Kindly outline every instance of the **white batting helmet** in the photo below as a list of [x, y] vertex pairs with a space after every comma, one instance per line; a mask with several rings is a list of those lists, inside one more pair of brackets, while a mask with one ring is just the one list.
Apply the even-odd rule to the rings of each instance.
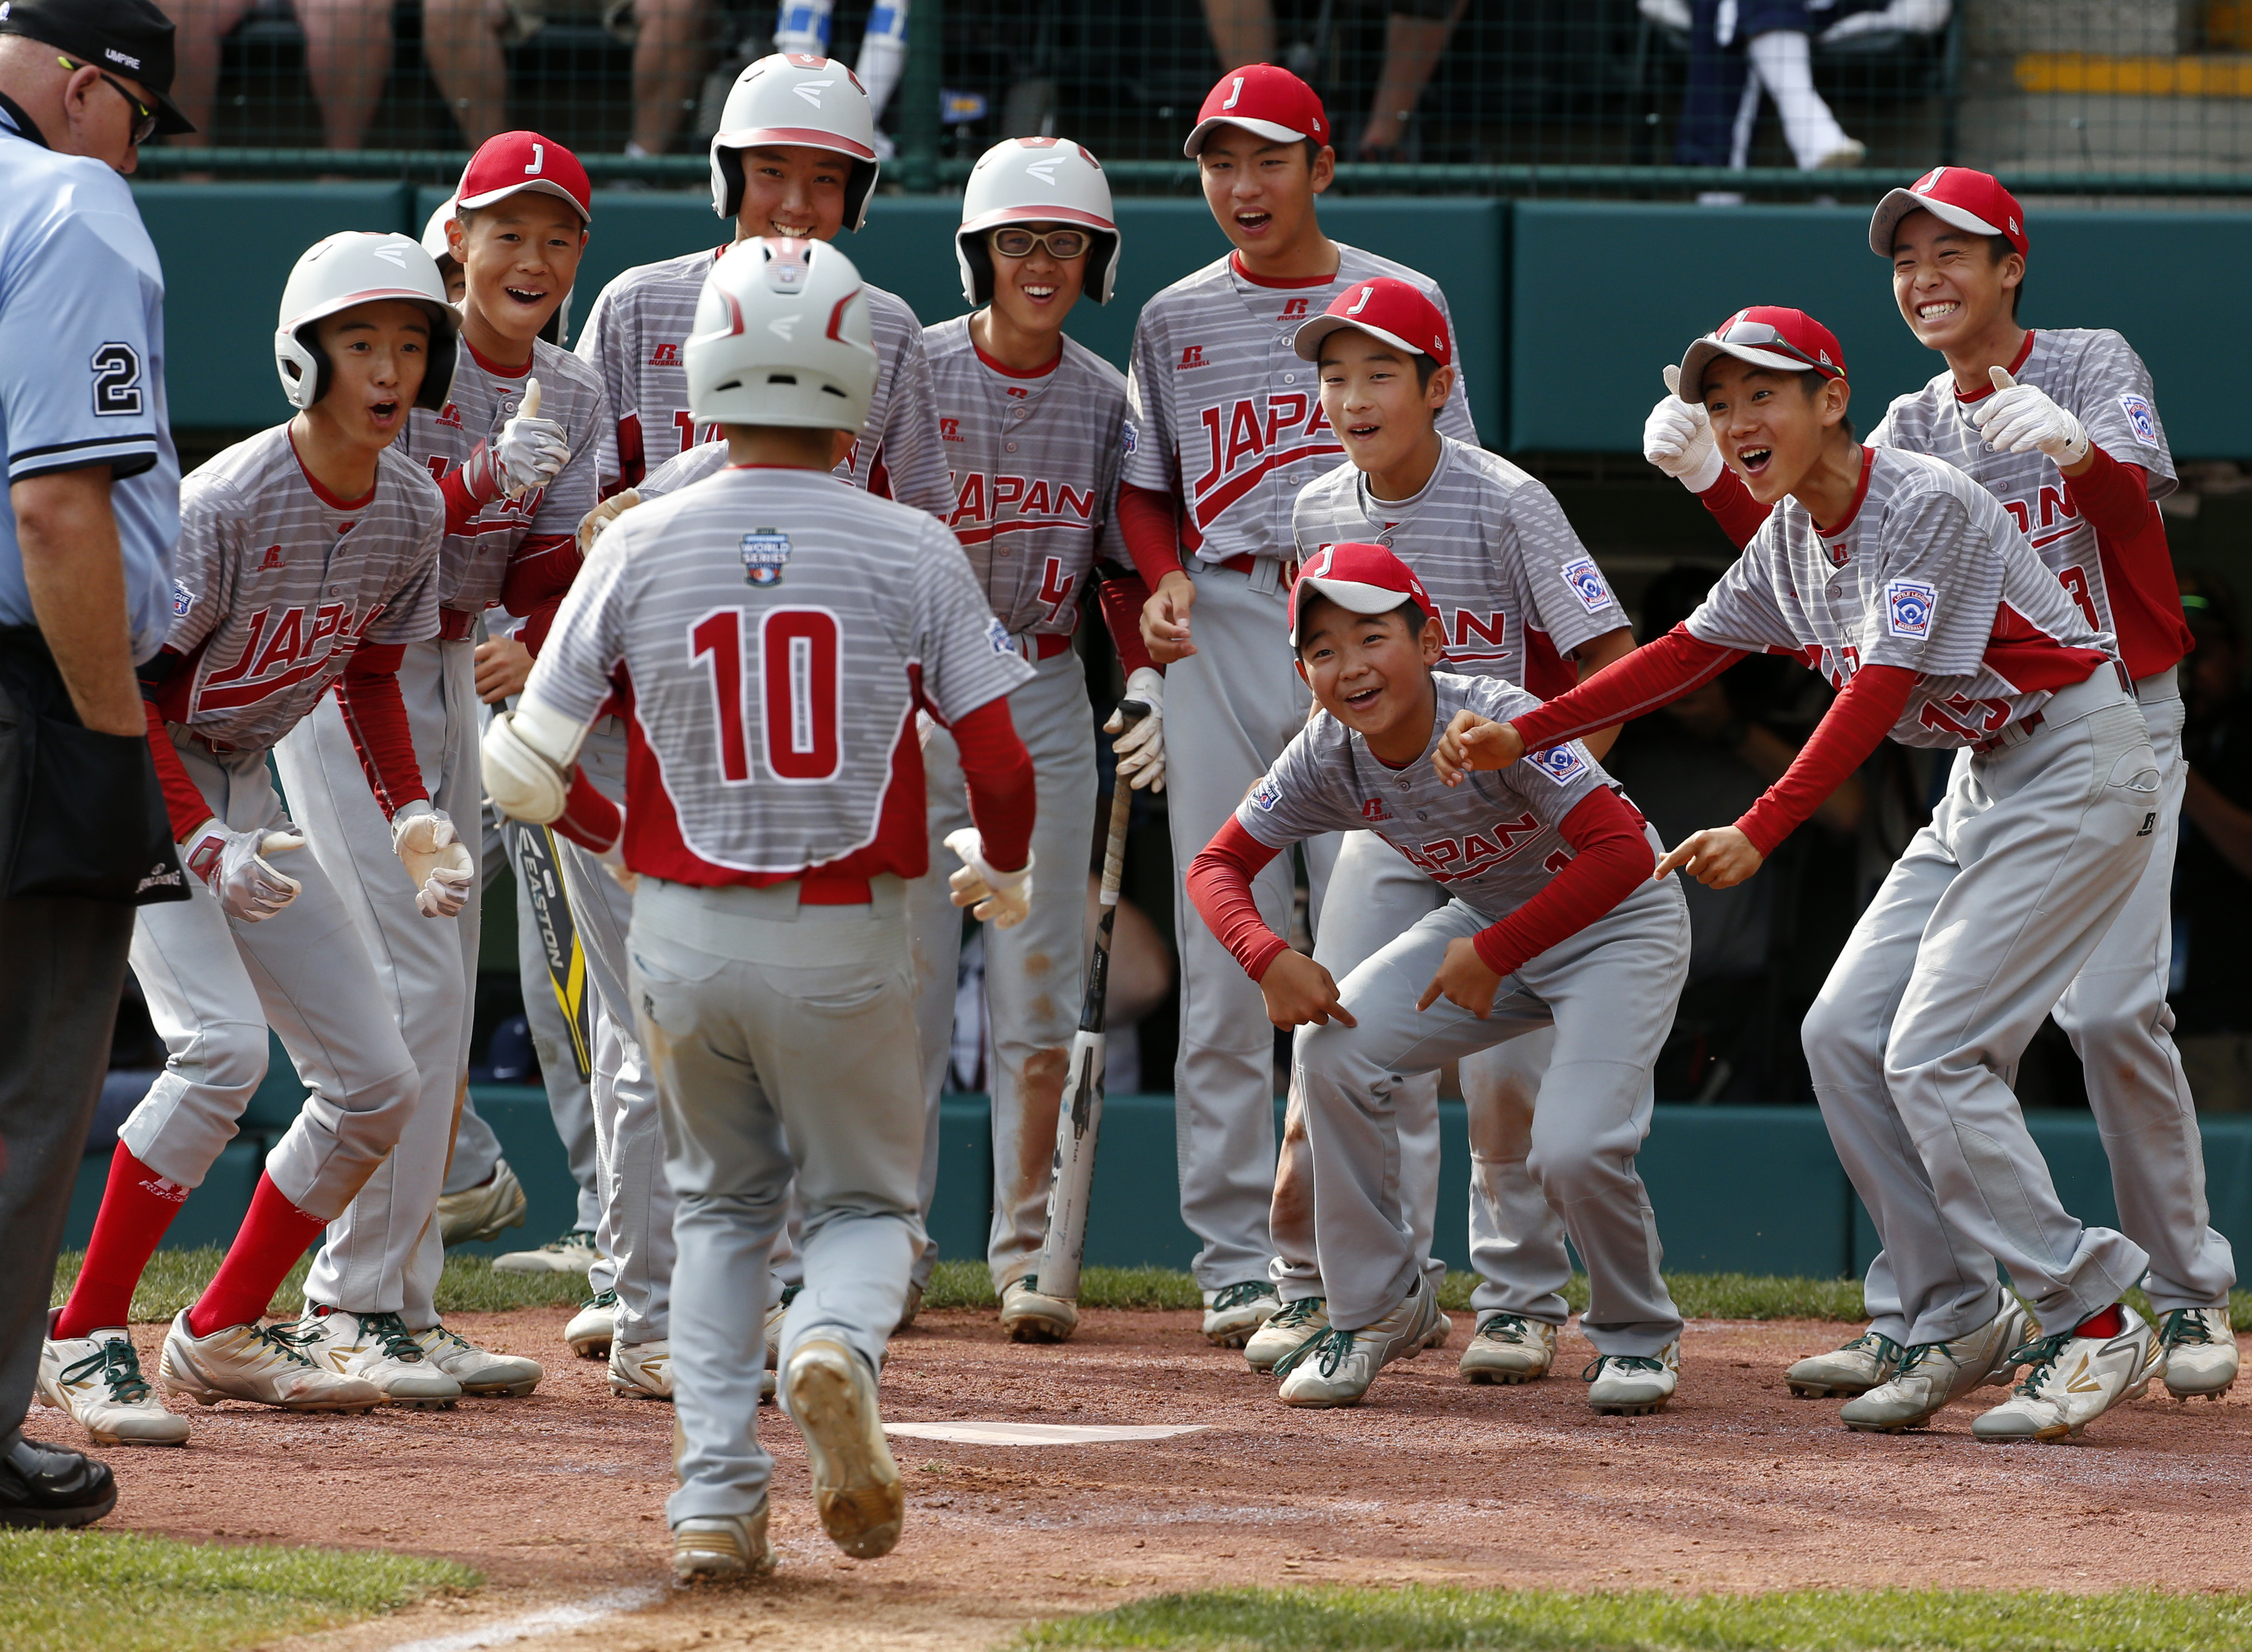
[[711, 140], [711, 181], [714, 213], [729, 220], [737, 216], [744, 192], [740, 150], [756, 146], [800, 146], [830, 150], [847, 157], [851, 163], [846, 182], [844, 228], [859, 229], [879, 172], [873, 111], [865, 90], [846, 65], [831, 59], [776, 52], [752, 63], [739, 74], [726, 100], [719, 129]]
[[879, 373], [862, 278], [850, 260], [831, 244], [814, 240], [753, 238], [738, 242], [722, 254], [705, 280], [684, 352], [692, 417], [699, 423], [756, 424], [860, 431], [865, 422]]
[[1004, 225], [1050, 222], [1085, 228], [1092, 234], [1083, 289], [1099, 303], [1110, 302], [1122, 246], [1107, 178], [1097, 159], [1083, 146], [1068, 140], [1036, 136], [1006, 140], [990, 148], [977, 164], [964, 190], [963, 222], [956, 240], [964, 296], [973, 304], [989, 303], [992, 297], [992, 268], [985, 232]]
[[435, 411], [443, 409], [454, 379], [459, 317], [448, 303], [434, 259], [414, 240], [399, 233], [346, 232], [333, 234], [313, 245], [296, 262], [284, 288], [275, 341], [277, 370], [288, 401], [300, 409], [309, 408], [328, 391], [330, 363], [316, 340], [315, 324], [319, 319], [360, 303], [388, 299], [406, 300], [423, 306], [433, 320], [428, 366], [414, 405]]

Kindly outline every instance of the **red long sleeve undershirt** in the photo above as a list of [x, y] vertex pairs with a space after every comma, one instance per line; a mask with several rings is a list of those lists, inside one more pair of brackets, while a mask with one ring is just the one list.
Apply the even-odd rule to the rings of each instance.
[[1748, 545], [1770, 515], [1770, 507], [1759, 504], [1736, 471], [1723, 465], [1719, 479], [1697, 497], [1739, 549]]
[[1904, 666], [1864, 666], [1845, 685], [1781, 778], [1773, 784], [1735, 823], [1763, 856], [1770, 855], [1790, 833], [1806, 820], [1878, 748], [1903, 712], [1917, 675]]
[[[1032, 760], [1018, 734], [1005, 698], [996, 698], [954, 722], [949, 728], [956, 745], [972, 819], [981, 836], [985, 861], [997, 871], [1013, 871], [1025, 867], [1030, 853], [1030, 838], [1035, 817], [1035, 782]], [[1063, 875], [1068, 869], [1053, 869], [1049, 875]]]
[[499, 599], [502, 608], [524, 620], [517, 638], [536, 657], [582, 562], [575, 534], [527, 536], [511, 554], [504, 574]]
[[1122, 483], [1116, 506], [1122, 533], [1138, 573], [1152, 591], [1166, 574], [1182, 572], [1178, 537], [1179, 504], [1171, 493]]
[[[1607, 787], [1590, 793], [1560, 823], [1559, 831], [1577, 854], [1541, 890], [1511, 915], [1477, 932], [1472, 941], [1486, 966], [1505, 977], [1609, 912], [1650, 876], [1655, 864], [1640, 816]], [[1184, 886], [1209, 929], [1255, 981], [1261, 979], [1288, 944], [1259, 917], [1251, 882], [1281, 851], [1262, 844], [1232, 816], [1192, 863]]]
[[375, 798], [388, 819], [407, 803], [427, 798], [395, 673], [405, 655], [404, 645], [362, 645], [355, 651], [335, 689], [343, 719]]
[[552, 823], [552, 829], [598, 855], [610, 849], [622, 831], [623, 819], [621, 809], [587, 778], [583, 770], [574, 764], [563, 813]]
[[174, 840], [183, 843], [205, 821], [213, 818], [215, 811], [188, 774], [166, 728], [163, 713], [154, 700], [143, 698], [148, 736]]
[[1125, 673], [1144, 667], [1155, 669], [1155, 663], [1143, 642], [1139, 619], [1150, 593], [1150, 585], [1137, 573], [1117, 573], [1102, 578], [1098, 592], [1102, 618]]
[[2147, 492], [2147, 475], [2143, 467], [2118, 460], [2091, 443], [2091, 468], [2078, 477], [2065, 477], [2065, 490], [2071, 509], [2103, 535], [2115, 538], [2130, 538], [2140, 533], [2158, 509]]
[[1683, 624], [1617, 660], [1571, 689], [1512, 721], [1528, 751], [1538, 751], [1654, 711], [1707, 681], [1743, 657], [1740, 652], [1698, 640]]
[[466, 484], [466, 465], [457, 465], [438, 480], [446, 505], [446, 531], [450, 534], [463, 534], [483, 507], [483, 503], [475, 498]]

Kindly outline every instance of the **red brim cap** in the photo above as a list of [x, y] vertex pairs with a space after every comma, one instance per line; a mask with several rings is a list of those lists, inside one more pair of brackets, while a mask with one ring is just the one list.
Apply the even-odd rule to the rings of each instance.
[[1253, 64], [1227, 71], [1212, 88], [1199, 107], [1198, 120], [1184, 145], [1184, 155], [1195, 159], [1210, 133], [1220, 126], [1234, 125], [1274, 143], [1310, 141], [1328, 145], [1331, 136], [1321, 100], [1312, 87], [1287, 69], [1273, 64]]

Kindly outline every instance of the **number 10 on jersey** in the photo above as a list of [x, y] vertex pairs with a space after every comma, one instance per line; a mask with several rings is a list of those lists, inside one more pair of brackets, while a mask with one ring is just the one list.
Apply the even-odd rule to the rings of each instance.
[[[835, 780], [840, 770], [841, 646], [837, 616], [824, 608], [802, 607], [755, 610], [727, 607], [709, 611], [693, 623], [687, 631], [691, 658], [707, 668], [713, 698], [719, 771], [725, 783], [738, 785], [754, 784], [754, 761], [762, 761], [768, 779], [784, 784], [819, 784]], [[760, 750], [753, 752], [754, 729]]]

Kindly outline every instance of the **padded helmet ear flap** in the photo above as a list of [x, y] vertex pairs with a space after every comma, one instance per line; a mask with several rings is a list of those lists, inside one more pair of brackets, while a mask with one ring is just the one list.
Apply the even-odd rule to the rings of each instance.
[[295, 332], [278, 329], [275, 338], [276, 365], [286, 398], [293, 407], [302, 411], [309, 408], [326, 394], [330, 376], [330, 360], [318, 344], [311, 325]]
[[1083, 291], [1099, 303], [1107, 305], [1113, 296], [1123, 238], [1117, 234], [1097, 231], [1091, 234]]
[[740, 151], [720, 145], [715, 139], [711, 150], [711, 185], [714, 215], [731, 220], [736, 218], [740, 209], [744, 188]]
[[879, 162], [853, 159], [851, 164], [846, 185], [843, 228], [856, 232], [864, 227], [868, 207], [880, 170]]
[[982, 232], [963, 232], [956, 235], [957, 261], [961, 271], [963, 296], [971, 304], [981, 307], [992, 302], [995, 279], [990, 248]]
[[460, 348], [455, 330], [441, 323], [434, 328], [423, 382], [413, 405], [434, 412], [442, 412], [448, 401], [458, 363]]

